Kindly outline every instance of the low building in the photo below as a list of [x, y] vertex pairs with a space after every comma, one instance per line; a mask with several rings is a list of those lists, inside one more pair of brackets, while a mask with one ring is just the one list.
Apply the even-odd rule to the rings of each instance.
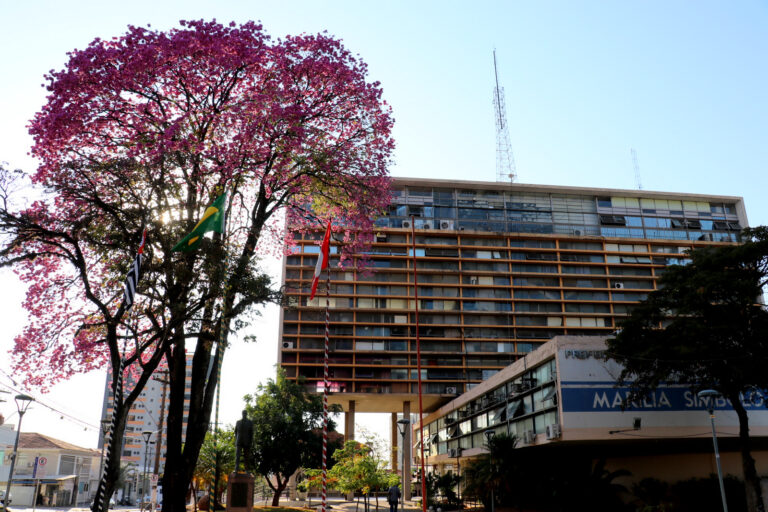
[[[32, 506], [35, 501], [41, 506], [66, 506], [89, 505], [97, 489], [98, 484], [100, 451], [80, 447], [42, 434], [22, 432], [19, 437], [18, 458], [15, 465], [11, 489], [12, 503], [17, 506]], [[5, 478], [0, 484], [5, 488], [10, 460], [9, 456], [13, 449], [12, 443], [6, 450], [5, 457], [8, 463], [3, 466]], [[4, 441], [0, 437], [0, 446], [4, 446]]]
[[[632, 472], [632, 481], [648, 477], [669, 481], [708, 476], [716, 471], [707, 401], [700, 399], [686, 385], [665, 385], [642, 402], [621, 408], [630, 390], [615, 386], [622, 367], [606, 357], [605, 336], [558, 336], [424, 418], [424, 439], [426, 464], [439, 472], [453, 470], [465, 460], [486, 453], [486, 432], [505, 433], [516, 436], [518, 449], [540, 450], [556, 464], [558, 448], [583, 448], [595, 459], [604, 458], [608, 469], [626, 469]], [[720, 398], [713, 404], [724, 473], [741, 477], [741, 457], [738, 445], [738, 418], [726, 399]], [[768, 474], [768, 414], [762, 393], [754, 393], [743, 400], [749, 412], [750, 432], [758, 474]], [[420, 434], [417, 426], [414, 430], [414, 460], [419, 458]]]

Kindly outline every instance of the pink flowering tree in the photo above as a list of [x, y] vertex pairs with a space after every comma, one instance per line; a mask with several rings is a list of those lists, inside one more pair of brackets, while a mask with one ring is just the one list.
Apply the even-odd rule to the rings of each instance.
[[[65, 69], [47, 74], [48, 100], [29, 125], [35, 142], [31, 152], [41, 163], [32, 175], [0, 167], [0, 264], [13, 267], [29, 288], [24, 304], [30, 320], [14, 346], [15, 369], [31, 385], [41, 386], [110, 363], [113, 370], [125, 359], [127, 388], [117, 408], [117, 434], [112, 441], [113, 457], [106, 471], [115, 482], [128, 410], [158, 365], [167, 364], [170, 392], [163, 511], [181, 510], [211, 415], [217, 374], [208, 370], [219, 363], [218, 339], [226, 343], [228, 332], [243, 327], [256, 305], [279, 298], [268, 278], [257, 269], [258, 256], [290, 246], [284, 221], [311, 229], [332, 218], [347, 263], [370, 242], [374, 220], [389, 202], [387, 169], [393, 144], [390, 134], [393, 121], [378, 83], [366, 81], [367, 66], [329, 35], [305, 35], [272, 41], [257, 23], [224, 26], [212, 21], [181, 22], [180, 27], [166, 32], [134, 27], [113, 40], [94, 40], [87, 48], [71, 52]], [[206, 207], [223, 191], [229, 195], [226, 233], [205, 239], [196, 251], [171, 253], [171, 248], [196, 225]], [[143, 229], [147, 229], [146, 259], [133, 308], [122, 307], [123, 279], [136, 253]], [[185, 353], [192, 354], [192, 385], [185, 436], [181, 433], [184, 413]]]

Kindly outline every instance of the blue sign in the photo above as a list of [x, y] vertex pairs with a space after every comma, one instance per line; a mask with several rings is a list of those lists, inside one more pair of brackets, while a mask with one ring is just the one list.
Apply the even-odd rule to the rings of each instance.
[[[626, 387], [617, 388], [606, 383], [578, 383], [562, 382], [561, 393], [563, 412], [620, 412], [624, 404], [630, 396], [630, 390]], [[700, 398], [687, 387], [674, 387], [668, 386], [658, 388], [643, 399], [627, 404], [623, 410], [632, 411], [667, 411], [708, 410], [712, 398]], [[747, 410], [755, 410], [766, 409], [766, 391], [752, 390], [741, 395], [741, 402]], [[714, 398], [713, 409], [720, 410], [733, 410], [730, 401], [723, 397]]]

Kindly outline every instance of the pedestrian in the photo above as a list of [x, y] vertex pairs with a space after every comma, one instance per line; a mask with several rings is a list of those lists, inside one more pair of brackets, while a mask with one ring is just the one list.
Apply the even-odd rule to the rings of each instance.
[[392, 485], [388, 491], [387, 500], [390, 506], [390, 512], [397, 512], [397, 507], [400, 496], [400, 490], [398, 485]]

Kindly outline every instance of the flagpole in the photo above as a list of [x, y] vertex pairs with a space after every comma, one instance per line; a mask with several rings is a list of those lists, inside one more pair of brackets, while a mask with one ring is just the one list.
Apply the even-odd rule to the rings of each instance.
[[327, 505], [327, 441], [328, 419], [328, 384], [329, 323], [330, 291], [330, 248], [331, 222], [329, 219], [323, 238], [314, 273], [309, 300], [308, 303], [314, 299], [320, 277], [323, 269], [327, 269], [326, 294], [325, 321], [324, 360], [323, 401], [323, 430], [322, 453], [322, 505], [321, 512], [325, 512]]
[[419, 326], [419, 308], [418, 281], [416, 263], [415, 224], [414, 217], [411, 217], [411, 227], [413, 259], [414, 281], [415, 315], [417, 359], [418, 394], [419, 408], [420, 457], [421, 461], [420, 471], [421, 475], [422, 507], [423, 512], [427, 512], [427, 503], [425, 473], [424, 443], [423, 432], [423, 413], [422, 390], [421, 361]]
[[[328, 427], [328, 408], [329, 370], [328, 366], [329, 354], [329, 315], [330, 293], [330, 278], [331, 274], [329, 264], [327, 270], [326, 293], [325, 323], [324, 358], [323, 416], [322, 462], [322, 503], [321, 512], [326, 512], [327, 504], [327, 449]], [[323, 258], [322, 250], [318, 258]]]
[[[224, 343], [228, 332], [227, 307], [227, 297], [231, 285], [227, 275], [228, 268], [227, 261], [226, 243], [224, 246], [224, 268], [223, 277], [226, 281], [221, 306], [220, 327], [219, 338], [217, 341], [217, 368], [215, 422], [213, 436], [215, 455], [213, 501], [209, 494], [209, 510], [213, 511], [217, 510], [218, 500], [218, 487], [220, 475], [220, 452], [218, 444], [219, 432], [218, 433], [219, 421], [221, 379], [221, 370], [225, 348]], [[226, 232], [226, 193], [219, 197], [225, 197], [223, 204], [223, 210], [225, 213], [221, 222], [221, 238], [225, 240]]]
[[104, 468], [95, 500], [94, 511], [99, 512], [104, 511], [104, 504], [106, 497], [107, 471], [112, 457], [112, 440], [114, 436], [116, 421], [118, 403], [122, 402], [122, 396], [124, 361], [121, 355], [120, 358], [119, 367], [116, 381], [113, 386], [113, 410], [109, 429], [103, 441], [106, 446], [106, 454], [104, 464]]
[[[99, 484], [93, 507], [94, 512], [101, 512], [105, 510], [106, 492], [108, 470], [112, 457], [112, 441], [114, 437], [118, 405], [122, 403], [124, 362], [117, 340], [115, 344], [119, 358], [118, 373], [112, 376], [116, 378], [113, 388], [113, 410], [109, 428], [102, 441], [106, 446], [106, 453]], [[133, 304], [137, 285], [141, 275], [141, 266], [146, 239], [147, 229], [142, 230], [142, 237], [136, 256], [126, 277], [123, 295], [123, 306], [128, 314]], [[123, 352], [127, 354], [127, 348], [124, 344]], [[117, 326], [115, 326], [115, 335], [117, 332]]]

